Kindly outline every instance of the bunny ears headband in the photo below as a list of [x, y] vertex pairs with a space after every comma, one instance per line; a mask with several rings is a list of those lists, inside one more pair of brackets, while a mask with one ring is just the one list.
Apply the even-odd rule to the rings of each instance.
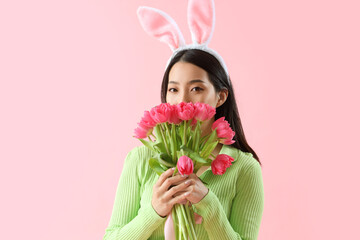
[[215, 51], [207, 46], [211, 39], [214, 30], [215, 22], [215, 13], [214, 0], [188, 0], [188, 23], [190, 30], [193, 43], [187, 45], [179, 28], [175, 21], [166, 13], [158, 9], [143, 6], [138, 8], [137, 14], [141, 24], [146, 33], [169, 45], [173, 53], [167, 63], [167, 66], [173, 57], [180, 51], [186, 49], [199, 49], [207, 52], [213, 55], [220, 62], [226, 73], [229, 81], [229, 74], [225, 63], [221, 56]]

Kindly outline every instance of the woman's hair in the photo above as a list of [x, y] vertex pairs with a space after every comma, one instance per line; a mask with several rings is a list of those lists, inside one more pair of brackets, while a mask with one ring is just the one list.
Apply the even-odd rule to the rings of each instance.
[[237, 106], [231, 81], [229, 82], [225, 71], [217, 59], [212, 55], [204, 51], [197, 49], [187, 49], [178, 52], [171, 60], [168, 65], [164, 74], [161, 89], [161, 99], [162, 103], [166, 102], [167, 91], [169, 78], [169, 73], [173, 65], [179, 61], [191, 63], [205, 70], [208, 74], [209, 78], [213, 85], [217, 93], [224, 89], [228, 90], [227, 100], [220, 106], [216, 109], [215, 120], [221, 117], [225, 116], [225, 118], [229, 123], [232, 129], [235, 131], [234, 142], [232, 146], [245, 152], [250, 152], [257, 161], [261, 164], [260, 160], [255, 152], [249, 145], [246, 140], [239, 115]]

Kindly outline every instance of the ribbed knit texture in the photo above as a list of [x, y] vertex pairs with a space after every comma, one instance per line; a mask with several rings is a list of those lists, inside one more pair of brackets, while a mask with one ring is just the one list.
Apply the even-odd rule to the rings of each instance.
[[[210, 166], [199, 178], [208, 184], [209, 192], [201, 201], [193, 205], [194, 211], [203, 217], [202, 223], [194, 225], [199, 240], [211, 239], [218, 240], [230, 240], [234, 239], [251, 240], [257, 239], [264, 207], [264, 194], [261, 167], [251, 153], [247, 153], [224, 144], [219, 154], [227, 154], [233, 157], [234, 161], [224, 175], [213, 175]], [[125, 160], [117, 189], [111, 218], [102, 240], [142, 240], [146, 239], [155, 240], [164, 239], [164, 226], [166, 218], [162, 218], [156, 213], [151, 204], [153, 186], [159, 177], [148, 165], [148, 160], [152, 152], [144, 146], [139, 146], [130, 151]]]

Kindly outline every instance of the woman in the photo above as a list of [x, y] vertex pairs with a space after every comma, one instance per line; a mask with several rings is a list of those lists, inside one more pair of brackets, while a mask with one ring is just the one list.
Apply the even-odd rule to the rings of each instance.
[[[162, 102], [173, 104], [184, 102], [201, 102], [206, 103], [216, 108], [216, 114], [213, 118], [202, 125], [204, 131], [211, 131], [211, 125], [218, 118], [224, 116], [236, 134], [234, 138], [235, 143], [230, 146], [219, 144], [212, 153], [216, 156], [223, 153], [229, 155], [235, 159], [224, 175], [213, 175], [210, 167], [202, 167], [198, 173], [183, 177], [179, 175], [172, 176], [174, 170], [170, 169], [158, 177], [154, 171], [148, 167], [147, 162], [152, 153], [144, 146], [134, 148], [127, 156], [125, 160], [122, 174], [120, 178], [111, 219], [104, 236], [103, 240], [128, 239], [164, 239], [164, 226], [166, 218], [175, 204], [190, 201], [196, 213], [202, 217], [202, 223], [194, 225], [198, 239], [257, 239], [264, 206], [264, 195], [261, 168], [261, 164], [256, 154], [247, 143], [243, 132], [231, 83], [224, 69], [216, 58], [207, 52], [197, 49], [187, 49], [178, 52], [171, 60], [165, 72], [162, 84], [161, 96]], [[206, 187], [203, 182], [207, 183]]]

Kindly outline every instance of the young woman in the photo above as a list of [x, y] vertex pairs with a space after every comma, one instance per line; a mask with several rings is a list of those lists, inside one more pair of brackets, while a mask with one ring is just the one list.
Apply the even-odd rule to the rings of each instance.
[[[197, 49], [187, 49], [178, 52], [170, 61], [164, 75], [161, 92], [161, 101], [173, 104], [184, 102], [201, 102], [206, 103], [216, 108], [216, 115], [201, 126], [205, 132], [211, 131], [211, 125], [218, 118], [224, 116], [236, 134], [234, 138], [235, 142], [231, 145], [218, 144], [213, 153], [216, 157], [219, 154], [227, 154], [234, 158], [232, 165], [223, 175], [213, 175], [210, 167], [203, 167], [196, 173], [183, 177], [179, 175], [172, 176], [174, 170], [170, 169], [159, 176], [149, 167], [147, 162], [152, 153], [144, 146], [134, 148], [126, 157], [117, 190], [111, 218], [103, 239], [110, 240], [164, 239], [164, 224], [174, 204], [190, 201], [196, 213], [202, 217], [202, 223], [194, 225], [198, 239], [243, 239], [252, 240], [257, 239], [264, 206], [264, 196], [261, 166], [258, 156], [248, 144], [243, 132], [231, 83], [225, 71], [217, 59], [207, 52]], [[206, 187], [203, 182], [207, 183]]]

